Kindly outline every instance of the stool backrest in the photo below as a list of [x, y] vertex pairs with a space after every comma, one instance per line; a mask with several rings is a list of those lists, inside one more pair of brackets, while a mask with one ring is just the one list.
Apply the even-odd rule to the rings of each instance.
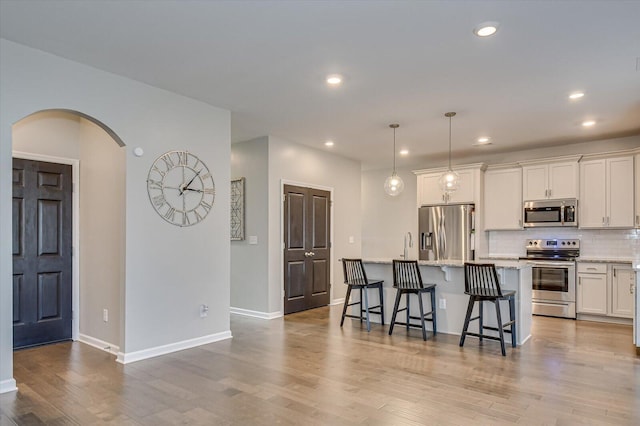
[[394, 287], [401, 289], [419, 289], [423, 288], [423, 283], [420, 271], [418, 266], [418, 262], [414, 260], [393, 260], [393, 277]]
[[363, 264], [361, 259], [347, 259], [343, 258], [342, 260], [344, 279], [344, 283], [348, 285], [364, 285], [368, 283], [366, 275]]
[[496, 271], [495, 264], [486, 264], [464, 263], [465, 283], [465, 293], [470, 295], [487, 296], [493, 296], [502, 297], [502, 293], [497, 273]]

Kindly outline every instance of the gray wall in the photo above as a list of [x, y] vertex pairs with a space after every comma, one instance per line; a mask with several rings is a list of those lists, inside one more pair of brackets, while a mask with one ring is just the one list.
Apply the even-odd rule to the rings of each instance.
[[[268, 248], [269, 244], [268, 233], [268, 146], [269, 142], [267, 137], [262, 137], [254, 140], [233, 144], [231, 148], [231, 174], [233, 178], [245, 177], [245, 241], [231, 241], [231, 307], [238, 308], [265, 313], [269, 311], [268, 302]], [[259, 244], [249, 245], [249, 236], [256, 236]]]
[[[323, 150], [315, 149], [274, 137], [269, 137], [269, 312], [282, 311], [283, 300], [282, 296], [283, 286], [283, 262], [281, 245], [282, 239], [281, 192], [282, 179], [304, 185], [315, 185], [333, 188], [333, 249], [331, 255], [333, 294], [333, 301], [343, 299], [345, 294], [341, 265], [337, 260], [343, 257], [360, 257], [362, 228], [360, 204], [361, 192], [361, 167], [359, 162], [342, 157]], [[348, 243], [351, 235], [355, 243]]]
[[[126, 262], [122, 347], [123, 355], [195, 339], [213, 339], [217, 336], [229, 336], [230, 261], [229, 224], [230, 136], [230, 112], [203, 103], [67, 60], [5, 40], [0, 41], [0, 192], [0, 386], [8, 387], [12, 381], [12, 339], [11, 218], [11, 181], [12, 125], [33, 112], [51, 109], [67, 109], [81, 112], [101, 121], [127, 144], [126, 169]], [[216, 202], [209, 216], [196, 227], [184, 228], [169, 225], [156, 214], [149, 204], [145, 183], [150, 165], [162, 152], [185, 148], [207, 162], [217, 184]], [[132, 157], [130, 147], [141, 146], [146, 151], [143, 158]], [[198, 306], [203, 303], [210, 305], [209, 317], [200, 318]]]
[[385, 180], [391, 173], [390, 169], [363, 171], [362, 176], [362, 202], [361, 206], [362, 218], [362, 256], [367, 259], [380, 258], [388, 259], [392, 258], [399, 259], [404, 247], [403, 243], [405, 233], [411, 232], [414, 244], [409, 253], [409, 259], [417, 259], [418, 252], [417, 236], [418, 232], [417, 191], [417, 177], [411, 170], [403, 169], [397, 169], [397, 173], [403, 179], [405, 187], [402, 193], [394, 198], [386, 194], [383, 187]]

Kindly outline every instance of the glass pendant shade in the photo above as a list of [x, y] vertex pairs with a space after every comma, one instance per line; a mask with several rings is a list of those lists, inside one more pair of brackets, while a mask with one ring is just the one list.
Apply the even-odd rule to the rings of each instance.
[[402, 179], [398, 175], [396, 171], [395, 157], [396, 147], [395, 131], [399, 126], [399, 124], [390, 124], [389, 127], [393, 129], [394, 133], [393, 146], [393, 171], [391, 175], [385, 180], [384, 187], [386, 193], [391, 196], [397, 196], [403, 191], [404, 187], [404, 183]]
[[439, 184], [441, 188], [444, 192], [450, 193], [455, 191], [459, 188], [460, 184], [460, 177], [458, 173], [452, 170], [449, 170], [441, 176], [439, 180]]
[[402, 179], [398, 176], [396, 172], [393, 172], [391, 176], [387, 177], [384, 184], [384, 188], [386, 193], [391, 196], [396, 196], [402, 192], [404, 188], [404, 183]]
[[445, 117], [449, 118], [449, 166], [447, 171], [441, 176], [439, 180], [439, 184], [441, 188], [445, 193], [449, 194], [456, 191], [460, 185], [460, 176], [456, 172], [452, 170], [451, 163], [451, 119], [457, 114], [454, 112], [445, 113]]

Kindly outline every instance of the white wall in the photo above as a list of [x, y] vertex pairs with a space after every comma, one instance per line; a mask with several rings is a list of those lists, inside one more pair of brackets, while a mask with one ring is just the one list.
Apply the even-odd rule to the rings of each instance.
[[392, 259], [400, 259], [404, 248], [404, 237], [407, 232], [411, 232], [414, 244], [409, 250], [409, 259], [418, 259], [418, 221], [417, 198], [417, 177], [411, 170], [397, 169], [397, 173], [403, 180], [405, 186], [403, 192], [394, 198], [386, 194], [383, 187], [385, 180], [391, 173], [391, 169], [363, 171], [362, 176], [362, 257], [369, 259], [379, 258]]
[[[265, 314], [269, 312], [268, 297], [268, 248], [269, 244], [268, 211], [268, 137], [263, 137], [254, 140], [233, 144], [231, 148], [231, 172], [233, 178], [245, 177], [245, 241], [231, 241], [231, 307], [260, 312]], [[249, 245], [249, 236], [256, 236], [259, 244]]]
[[[82, 112], [101, 121], [131, 147], [140, 146], [146, 151], [143, 158], [132, 157], [129, 148], [126, 160], [126, 258], [125, 319], [122, 352], [124, 361], [146, 354], [163, 345], [187, 345], [191, 342], [201, 343], [230, 336], [229, 321], [230, 244], [229, 237], [230, 117], [228, 111], [67, 60], [5, 40], [0, 40], [0, 190], [0, 315], [0, 386], [9, 387], [12, 380], [12, 296], [10, 235], [11, 231], [11, 178], [12, 124], [37, 111], [59, 108]], [[216, 182], [216, 202], [208, 217], [195, 227], [183, 228], [169, 225], [156, 214], [150, 205], [146, 191], [146, 180], [149, 166], [162, 152], [183, 148], [197, 155], [208, 164]], [[209, 317], [199, 318], [199, 304], [209, 304]]]
[[[283, 288], [282, 273], [283, 269], [281, 207], [282, 209], [281, 184], [283, 179], [299, 183], [333, 188], [333, 230], [334, 236], [331, 256], [333, 295], [333, 300], [343, 299], [346, 291], [343, 284], [342, 268], [338, 260], [343, 257], [360, 257], [362, 228], [360, 207], [361, 191], [361, 167], [359, 162], [341, 157], [326, 151], [311, 148], [274, 137], [269, 137], [269, 312], [281, 311], [283, 302], [282, 293]], [[354, 239], [354, 243], [348, 243], [351, 235]]]

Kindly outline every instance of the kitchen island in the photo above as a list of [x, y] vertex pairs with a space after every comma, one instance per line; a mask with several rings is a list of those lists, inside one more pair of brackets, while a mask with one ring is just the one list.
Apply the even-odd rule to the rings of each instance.
[[[424, 284], [432, 283], [436, 285], [436, 310], [438, 329], [438, 333], [461, 334], [469, 298], [464, 292], [464, 262], [456, 261], [418, 261]], [[531, 266], [522, 261], [510, 260], [498, 260], [496, 261], [479, 261], [474, 263], [495, 263], [502, 290], [516, 290], [516, 319], [517, 341], [520, 346], [531, 337], [531, 322], [532, 309], [531, 296], [532, 292], [531, 281]], [[396, 291], [393, 287], [392, 260], [388, 259], [363, 259], [367, 276], [370, 280], [377, 279], [384, 279], [384, 296], [385, 324], [390, 323]], [[484, 317], [484, 324], [491, 326], [496, 326], [496, 315], [493, 307], [485, 302]], [[509, 317], [508, 303], [500, 302], [503, 321], [506, 322]], [[411, 309], [413, 313], [418, 313], [417, 298], [411, 297]], [[470, 330], [477, 330], [477, 320], [470, 324]], [[397, 316], [400, 321], [404, 321], [404, 311]], [[393, 334], [404, 332], [400, 326]], [[379, 321], [377, 315], [372, 315], [371, 320]], [[428, 297], [424, 297], [427, 306], [429, 306]], [[370, 299], [375, 298], [372, 291]], [[400, 307], [405, 306], [402, 300]], [[477, 310], [477, 303], [473, 315]]]

